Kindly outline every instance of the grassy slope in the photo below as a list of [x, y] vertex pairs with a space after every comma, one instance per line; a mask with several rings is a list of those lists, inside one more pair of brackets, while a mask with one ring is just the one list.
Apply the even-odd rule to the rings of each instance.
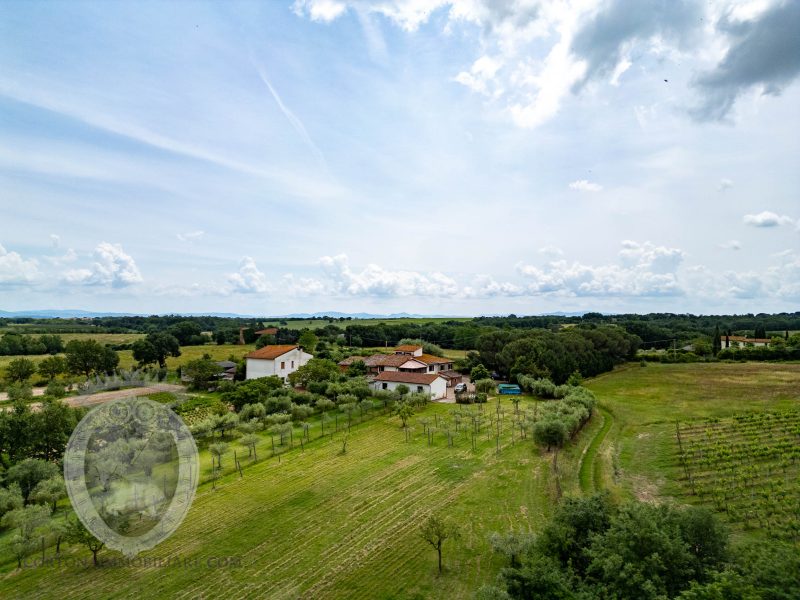
[[[492, 530], [536, 529], [551, 511], [553, 486], [549, 456], [541, 456], [529, 441], [506, 446], [498, 456], [484, 436], [476, 455], [465, 438], [449, 449], [441, 436], [428, 448], [421, 427], [415, 427], [415, 439], [407, 444], [396, 420], [381, 415], [351, 430], [347, 455], [339, 455], [342, 433], [283, 455], [280, 464], [273, 458], [246, 468], [243, 481], [231, 474], [218, 481], [216, 492], [203, 483], [187, 518], [175, 535], [144, 556], [200, 558], [223, 556], [240, 556], [243, 566], [237, 569], [173, 569], [167, 574], [157, 569], [113, 567], [96, 570], [82, 568], [11, 571], [0, 580], [0, 592], [29, 597], [171, 596], [189, 598], [199, 597], [428, 598], [468, 597], [481, 583], [491, 581], [501, 565], [488, 548], [487, 536]], [[445, 547], [446, 574], [436, 577], [435, 552], [417, 536], [420, 520], [427, 510], [451, 517], [462, 526], [463, 539]], [[577, 462], [588, 435], [559, 457], [564, 492], [577, 492]], [[423, 416], [448, 413], [448, 405], [430, 405]], [[83, 556], [87, 550], [67, 548], [68, 555]], [[259, 452], [265, 457], [269, 446], [265, 442]], [[203, 451], [204, 473], [209, 460]]]
[[645, 367], [628, 365], [612, 373], [595, 378], [585, 384], [597, 395], [601, 407], [611, 413], [613, 423], [609, 433], [599, 447], [600, 479], [619, 496], [645, 499], [674, 497], [680, 492], [675, 480], [681, 476], [675, 460], [675, 421], [730, 416], [739, 412], [786, 408], [800, 405], [800, 363], [701, 363], [677, 365], [652, 363]]

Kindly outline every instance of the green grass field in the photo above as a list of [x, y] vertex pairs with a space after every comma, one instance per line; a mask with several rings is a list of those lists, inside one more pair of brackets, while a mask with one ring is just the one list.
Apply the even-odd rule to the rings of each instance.
[[[202, 483], [186, 520], [172, 537], [142, 556], [148, 558], [175, 556], [198, 561], [195, 567], [113, 566], [101, 568], [67, 565], [14, 570], [10, 559], [1, 560], [0, 596], [18, 598], [170, 597], [187, 598], [468, 598], [480, 584], [492, 581], [503, 562], [490, 551], [487, 534], [514, 528], [536, 532], [552, 512], [556, 497], [552, 458], [524, 440], [512, 444], [507, 433], [498, 454], [494, 440], [481, 436], [476, 452], [467, 438], [458, 439], [452, 448], [440, 432], [429, 447], [420, 419], [447, 418], [454, 405], [433, 404], [413, 418], [413, 439], [407, 442], [396, 418], [379, 414], [350, 430], [346, 455], [340, 453], [344, 431], [285, 452], [272, 458], [267, 437], [258, 449], [260, 461], [252, 465], [244, 458], [244, 479], [232, 471], [232, 454], [222, 462], [227, 471], [213, 490], [209, 478], [210, 455], [201, 451]], [[738, 413], [800, 407], [800, 364], [721, 364], [632, 365], [586, 382], [599, 398], [600, 409], [574, 443], [559, 454], [559, 484], [566, 495], [608, 487], [616, 497], [686, 502], [675, 457], [675, 419], [686, 423], [710, 417], [726, 418]], [[435, 552], [416, 534], [423, 515], [429, 511], [450, 517], [461, 526], [462, 538], [445, 546], [445, 575], [437, 577]], [[235, 557], [240, 566], [217, 568], [207, 567], [209, 559]], [[66, 547], [65, 557], [91, 557], [86, 549]], [[504, 411], [512, 412], [511, 401], [503, 399]], [[0, 557], [6, 542], [7, 534], [0, 537]], [[100, 555], [112, 558], [115, 553], [105, 550]]]

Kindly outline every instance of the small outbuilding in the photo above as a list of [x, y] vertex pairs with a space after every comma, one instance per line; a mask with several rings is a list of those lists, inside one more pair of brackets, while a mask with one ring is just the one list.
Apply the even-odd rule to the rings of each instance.
[[376, 376], [370, 386], [375, 390], [383, 390], [394, 391], [401, 385], [408, 387], [411, 393], [421, 393], [429, 395], [433, 401], [446, 397], [447, 391], [447, 380], [438, 374], [430, 373], [407, 372], [399, 371], [383, 371]]

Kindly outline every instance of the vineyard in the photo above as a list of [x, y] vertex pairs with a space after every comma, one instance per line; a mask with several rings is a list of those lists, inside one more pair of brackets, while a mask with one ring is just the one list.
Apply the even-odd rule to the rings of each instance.
[[794, 541], [800, 540], [800, 409], [737, 414], [729, 418], [712, 418], [699, 423], [683, 424], [676, 423], [675, 437], [678, 448], [678, 460], [683, 471], [682, 481], [686, 493], [714, 506], [716, 510], [725, 513], [731, 522], [741, 524], [745, 529], [758, 528], [764, 530], [771, 537]]

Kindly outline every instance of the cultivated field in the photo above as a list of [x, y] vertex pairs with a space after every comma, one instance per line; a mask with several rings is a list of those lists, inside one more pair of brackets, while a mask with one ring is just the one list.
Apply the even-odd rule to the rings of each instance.
[[[449, 446], [443, 419], [454, 425], [453, 405], [433, 404], [412, 418], [412, 435], [408, 441], [397, 419], [377, 410], [361, 424], [354, 423], [347, 439], [347, 452], [342, 454], [345, 417], [340, 415], [339, 432], [329, 436], [334, 423], [328, 422], [322, 439], [319, 418], [311, 422], [310, 441], [300, 448], [301, 428], [294, 428], [294, 448], [278, 447], [280, 459], [273, 452], [267, 435], [258, 448], [259, 462], [251, 463], [246, 449], [232, 442], [244, 465], [243, 479], [233, 469], [232, 452], [223, 457], [223, 475], [212, 488], [209, 452], [201, 451], [202, 484], [188, 516], [175, 535], [142, 558], [179, 557], [197, 562], [188, 567], [63, 565], [15, 570], [7, 549], [9, 535], [0, 536], [0, 596], [26, 598], [169, 597], [371, 598], [462, 598], [494, 578], [503, 561], [492, 554], [486, 537], [493, 531], [537, 531], [553, 508], [559, 486], [564, 494], [577, 494], [607, 487], [620, 499], [634, 496], [652, 501], [707, 502], [686, 492], [685, 469], [680, 465], [675, 423], [678, 419], [688, 434], [710, 417], [724, 424], [735, 422], [734, 415], [800, 409], [800, 364], [702, 364], [627, 366], [586, 383], [598, 395], [599, 409], [575, 442], [558, 455], [558, 485], [553, 472], [552, 457], [516, 436], [512, 445], [511, 429], [504, 425], [498, 453], [497, 438], [483, 431], [472, 448], [472, 435], [461, 431]], [[461, 526], [462, 538], [445, 546], [445, 574], [437, 577], [435, 553], [416, 533], [423, 515], [429, 511], [450, 517]], [[62, 551], [66, 557], [91, 557], [86, 549], [68, 546]], [[764, 535], [756, 519], [737, 536]], [[215, 568], [207, 562], [233, 556], [239, 565]], [[502, 399], [503, 418], [510, 420], [515, 408], [510, 400]], [[523, 396], [520, 410], [531, 410], [536, 400]], [[492, 400], [484, 409], [487, 424], [494, 406]], [[437, 429], [430, 441], [424, 429], [429, 425]], [[119, 556], [105, 549], [100, 556]]]
[[729, 419], [738, 414], [800, 409], [800, 363], [739, 363], [649, 364], [645, 367], [631, 364], [587, 382], [587, 386], [597, 395], [600, 409], [610, 422], [609, 431], [597, 448], [591, 474], [598, 484], [609, 488], [620, 498], [633, 496], [646, 500], [672, 499], [681, 502], [687, 501], [682, 481], [685, 475], [679, 461], [675, 424], [677, 419], [684, 426], [710, 419]]
[[[551, 512], [553, 487], [549, 456], [543, 457], [530, 441], [508, 444], [497, 454], [495, 440], [480, 436], [473, 452], [471, 436], [458, 437], [450, 448], [444, 435], [436, 435], [430, 447], [419, 420], [449, 416], [452, 405], [432, 405], [414, 419], [414, 437], [407, 442], [396, 418], [379, 415], [351, 428], [345, 455], [341, 454], [343, 431], [282, 454], [280, 459], [268, 458], [269, 444], [259, 446], [260, 462], [249, 467], [246, 459], [243, 479], [233, 472], [217, 481], [215, 491], [209, 482], [202, 484], [188, 516], [175, 535], [143, 557], [177, 556], [199, 560], [201, 567], [164, 569], [140, 567], [48, 567], [8, 572], [0, 582], [0, 594], [10, 592], [17, 597], [85, 598], [166, 596], [182, 598], [214, 597], [325, 598], [467, 598], [479, 585], [493, 579], [502, 562], [492, 556], [487, 539], [490, 532], [510, 529], [535, 530]], [[435, 553], [416, 534], [423, 515], [429, 511], [450, 517], [461, 525], [463, 537], [445, 549], [446, 574], [437, 578]], [[581, 447], [588, 439], [589, 433], [558, 458], [563, 474], [576, 473]], [[205, 568], [208, 558], [236, 557], [242, 562], [239, 568]], [[563, 475], [563, 491], [577, 492], [577, 479]], [[205, 478], [210, 468], [210, 458], [204, 450], [201, 457]], [[86, 549], [67, 548], [67, 556], [85, 556]], [[504, 399], [503, 408], [510, 415], [514, 406]], [[231, 470], [232, 454], [222, 464]], [[87, 576], [93, 585], [87, 590]]]

